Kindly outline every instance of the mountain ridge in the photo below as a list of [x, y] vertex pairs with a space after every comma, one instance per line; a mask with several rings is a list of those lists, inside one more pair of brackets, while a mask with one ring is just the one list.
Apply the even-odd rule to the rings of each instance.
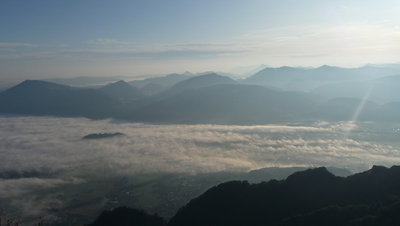
[[[345, 177], [335, 176], [324, 167], [309, 169], [293, 173], [285, 179], [252, 184], [246, 181], [228, 181], [212, 187], [199, 196], [193, 199], [179, 210], [169, 221], [166, 225], [171, 226], [229, 226], [259, 226], [263, 225], [284, 226], [306, 225], [310, 226], [325, 225], [331, 226], [342, 225], [350, 226], [373, 225], [380, 225], [384, 226], [399, 225], [400, 221], [400, 166], [393, 166], [389, 168], [381, 166], [374, 166], [366, 171]], [[124, 222], [124, 220], [134, 223], [132, 215], [123, 217], [117, 214], [112, 214], [108, 211], [108, 222], [113, 219], [117, 222]], [[92, 226], [103, 225], [99, 217]], [[139, 211], [133, 209], [134, 213]]]
[[131, 101], [135, 99], [143, 98], [143, 93], [137, 88], [122, 80], [116, 82], [110, 83], [98, 89], [101, 91], [114, 98], [119, 100], [123, 102], [127, 102]]
[[[363, 205], [373, 206], [380, 202], [392, 204], [398, 202], [390, 197], [400, 197], [400, 166], [395, 166], [388, 168], [375, 166], [370, 170], [344, 178], [335, 176], [323, 168], [312, 169], [292, 174], [286, 180], [278, 181], [274, 180], [258, 184], [250, 184], [246, 182], [236, 181], [221, 184], [210, 189], [202, 195], [188, 203], [185, 207], [181, 208], [178, 212], [169, 222], [168, 226], [187, 225], [283, 225], [288, 224], [288, 219], [337, 205], [344, 207]], [[304, 224], [307, 225], [323, 225], [331, 220], [335, 222], [335, 216], [330, 216], [334, 218], [321, 219], [315, 224]], [[363, 214], [349, 220], [345, 219], [337, 225], [341, 225], [355, 219], [362, 218]], [[379, 211], [373, 213], [379, 215]]]

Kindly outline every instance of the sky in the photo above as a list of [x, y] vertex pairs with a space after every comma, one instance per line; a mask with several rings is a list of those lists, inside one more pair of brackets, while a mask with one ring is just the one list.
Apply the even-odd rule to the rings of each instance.
[[400, 2], [396, 0], [377, 1], [373, 0], [249, 0], [245, 1], [233, 0], [142, 0], [37, 0], [33, 1], [17, 0], [0, 0], [0, 80], [87, 76], [113, 76], [117, 75], [136, 76], [172, 73], [214, 71], [237, 72], [239, 68], [263, 64], [273, 66], [319, 66], [325, 64], [348, 67], [354, 67], [370, 63], [400, 63]]

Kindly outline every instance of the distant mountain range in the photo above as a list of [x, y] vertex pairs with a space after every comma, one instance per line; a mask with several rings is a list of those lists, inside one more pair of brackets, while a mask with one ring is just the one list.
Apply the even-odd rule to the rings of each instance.
[[324, 85], [312, 90], [312, 93], [319, 95], [325, 99], [329, 99], [341, 97], [356, 98], [361, 99], [366, 98], [369, 100], [382, 104], [392, 102], [396, 102], [400, 101], [400, 92], [398, 92], [398, 86], [400, 83], [400, 73], [399, 75], [395, 75], [383, 77], [375, 79], [363, 81], [355, 81], [337, 82]]
[[177, 83], [165, 92], [164, 92], [160, 95], [164, 97], [167, 96], [173, 96], [187, 90], [194, 90], [211, 86], [223, 84], [234, 84], [237, 82], [236, 81], [228, 77], [219, 75], [215, 73], [208, 73], [206, 74], [190, 78], [187, 79]]
[[339, 177], [332, 174], [325, 167], [310, 169], [294, 173], [284, 180], [272, 180], [255, 184], [251, 184], [246, 181], [232, 181], [220, 184], [211, 188], [198, 197], [193, 199], [176, 213], [167, 223], [156, 215], [149, 215], [141, 211], [128, 208], [118, 208], [112, 211], [105, 211], [91, 226], [109, 225], [113, 222], [118, 222], [118, 225], [137, 225], [140, 221], [140, 225], [197, 226], [246, 226], [250, 225], [257, 226], [271, 225], [275, 226], [322, 225], [332, 226], [343, 225], [370, 225], [391, 226], [400, 224], [400, 165], [389, 168], [374, 166], [371, 170], [345, 177]]
[[250, 85], [230, 84], [222, 84], [202, 88], [185, 90], [175, 95], [168, 96], [161, 100], [150, 104], [132, 113], [133, 120], [135, 116], [139, 121], [158, 122], [193, 123], [252, 124], [282, 122], [289, 120], [300, 119], [306, 117], [307, 110], [313, 108], [315, 104], [312, 97], [306, 94], [290, 92], [284, 92], [273, 90], [263, 87]]
[[400, 121], [400, 95], [397, 91], [397, 85], [400, 81], [400, 77], [392, 73], [400, 73], [400, 67], [367, 66], [360, 68], [349, 69], [327, 66], [316, 68], [295, 68], [291, 67], [271, 68], [266, 68], [245, 80], [235, 80], [212, 72], [199, 75], [187, 74], [172, 74], [167, 76], [127, 82], [121, 80], [97, 87], [72, 87], [41, 80], [28, 80], [0, 93], [0, 114], [76, 116], [92, 118], [112, 118], [135, 121], [157, 123], [208, 123], [231, 124], [254, 124], [277, 123], [307, 120], [322, 120], [339, 121], [343, 120]]
[[310, 68], [288, 67], [287, 66], [276, 68], [272, 68], [268, 67], [258, 72], [244, 80], [245, 83], [276, 87], [283, 90], [304, 91], [310, 91], [324, 85], [335, 83], [358, 81], [356, 82], [373, 80], [379, 78], [400, 74], [400, 66], [396, 64], [392, 65], [369, 65], [357, 68], [344, 68], [325, 65], [317, 68]]
[[77, 87], [98, 86], [102, 86], [103, 85], [111, 82], [115, 82], [121, 80], [129, 80], [134, 78], [135, 77], [125, 76], [119, 76], [101, 77], [81, 76], [77, 77], [67, 78], [55, 78], [43, 79], [41, 80], [64, 85], [65, 85]]
[[140, 80], [135, 80], [128, 83], [135, 87], [141, 89], [144, 94], [150, 96], [158, 94], [170, 88], [176, 84], [183, 81], [188, 79], [194, 76], [193, 74], [186, 72], [188, 73], [180, 74], [171, 74], [161, 77], [157, 77]]
[[105, 118], [117, 113], [119, 105], [117, 101], [99, 90], [93, 89], [75, 88], [64, 85], [57, 84], [44, 81], [32, 80], [27, 80], [15, 86], [0, 93], [0, 112], [4, 114], [37, 115], [68, 116], [77, 116], [93, 118]]
[[173, 73], [175, 74], [169, 74], [165, 76], [149, 78], [141, 80], [135, 80], [130, 82], [131, 85], [134, 86], [138, 88], [144, 87], [145, 85], [152, 84], [157, 84], [162, 85], [166, 87], [170, 87], [176, 84], [177, 83], [187, 79], [191, 77], [196, 76], [194, 74], [187, 72], [183, 74], [179, 74]]

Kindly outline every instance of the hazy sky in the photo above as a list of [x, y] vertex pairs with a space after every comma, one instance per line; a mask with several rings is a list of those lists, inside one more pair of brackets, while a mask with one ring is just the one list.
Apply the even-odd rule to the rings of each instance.
[[368, 63], [385, 63], [400, 62], [400, 1], [396, 0], [377, 1], [373, 0], [241, 0], [102, 0], [37, 0], [33, 1], [19, 0], [0, 0], [0, 81], [9, 78], [37, 78], [44, 77], [130, 75], [152, 74], [190, 71], [195, 72], [214, 70], [219, 71], [231, 71], [237, 67], [261, 64], [276, 66], [286, 65], [299, 66], [318, 66], [324, 64], [343, 66], [356, 66]]

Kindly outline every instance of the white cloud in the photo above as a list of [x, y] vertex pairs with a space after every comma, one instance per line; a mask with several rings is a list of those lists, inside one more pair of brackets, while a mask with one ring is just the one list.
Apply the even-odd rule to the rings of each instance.
[[[335, 123], [321, 122], [308, 126], [271, 125], [249, 126], [209, 125], [154, 125], [134, 123], [113, 123], [113, 121], [101, 120], [96, 121], [80, 118], [24, 117], [0, 117], [0, 173], [5, 171], [28, 172], [36, 172], [36, 176], [8, 179], [0, 179], [0, 203], [9, 211], [15, 210], [24, 217], [51, 216], [51, 209], [63, 209], [76, 194], [69, 190], [70, 185], [85, 186], [93, 181], [103, 180], [107, 184], [107, 179], [122, 175], [132, 178], [141, 173], [168, 172], [194, 173], [228, 171], [246, 171], [263, 167], [314, 166], [335, 166], [356, 170], [362, 170], [370, 167], [374, 164], [391, 166], [400, 162], [400, 153], [398, 148], [368, 141], [370, 129], [363, 133], [363, 125], [356, 126], [352, 123]], [[94, 140], [85, 140], [81, 138], [89, 133], [122, 132], [125, 136]], [[352, 130], [361, 138], [356, 140], [350, 137]]]
[[377, 64], [381, 63], [398, 62], [398, 53], [400, 49], [400, 27], [388, 24], [346, 24], [326, 27], [316, 26], [285, 27], [261, 30], [224, 40], [204, 42], [156, 43], [138, 43], [127, 40], [119, 40], [107, 38], [101, 38], [82, 42], [83, 45], [71, 45], [67, 48], [56, 46], [49, 46], [39, 49], [25, 48], [33, 44], [25, 43], [4, 43], [0, 46], [0, 50], [12, 49], [11, 46], [19, 51], [1, 51], [0, 58], [0, 65], [2, 69], [2, 76], [37, 77], [90, 75], [103, 76], [114, 74], [142, 75], [147, 74], [164, 74], [185, 71], [199, 72], [204, 71], [225, 71], [234, 67], [250, 65], [265, 64], [272, 66], [318, 66], [326, 64], [340, 66], [353, 67], [371, 63]]
[[[318, 58], [335, 58], [346, 57], [347, 55], [363, 57], [367, 55], [375, 55], [393, 57], [392, 55], [400, 50], [400, 28], [397, 26], [382, 24], [347, 24], [328, 27], [312, 26], [274, 28], [256, 31], [238, 37], [234, 37], [224, 42], [163, 44], [144, 45], [131, 42], [111, 39], [99, 39], [88, 41], [94, 48], [82, 50], [84, 52], [95, 52], [104, 54], [117, 53], [156, 53], [172, 51], [176, 51], [221, 52], [232, 52], [244, 53], [253, 60], [262, 57], [267, 60], [266, 64], [275, 57], [285, 58], [287, 62], [292, 58], [310, 58], [309, 61]], [[364, 62], [359, 60], [354, 64], [364, 64], [369, 62]], [[392, 58], [390, 61], [398, 60]], [[79, 50], [71, 50], [78, 52]]]
[[[84, 60], [103, 59], [110, 60], [106, 63], [109, 63], [116, 59], [123, 60], [141, 59], [142, 60], [158, 60], [195, 59], [201, 57], [213, 58], [221, 56], [232, 55], [236, 55], [247, 51], [246, 47], [235, 44], [213, 43], [171, 44], [165, 45], [161, 44], [149, 45], [140, 45], [133, 43], [109, 39], [96, 39], [88, 42], [89, 45], [82, 48], [54, 48], [51, 50], [30, 52], [32, 51], [12, 52], [8, 51], [0, 55], [0, 59], [5, 60], [21, 60], [40, 59], [44, 60], [49, 59], [56, 59], [79, 58]], [[2, 50], [1, 45], [0, 50]]]
[[[37, 118], [24, 117], [20, 118], [0, 118], [0, 156], [2, 160], [1, 170], [50, 170], [57, 172], [66, 170], [77, 169], [77, 175], [81, 175], [83, 169], [93, 172], [100, 168], [112, 169], [110, 173], [122, 171], [139, 172], [210, 172], [224, 170], [247, 170], [269, 166], [318, 165], [332, 165], [351, 168], [365, 168], [375, 164], [382, 164], [389, 165], [394, 164], [400, 160], [400, 156], [397, 149], [389, 146], [362, 141], [357, 141], [346, 137], [350, 127], [340, 124], [322, 124], [318, 126], [283, 126], [277, 125], [255, 126], [197, 125], [151, 125], [130, 123], [122, 124], [113, 124], [106, 121], [93, 121], [85, 119], [51, 118]], [[81, 140], [82, 136], [98, 132], [123, 132], [126, 136], [100, 140]]]
[[[344, 66], [352, 66], [365, 64], [369, 62], [393, 62], [398, 61], [396, 54], [400, 49], [400, 30], [398, 26], [383, 24], [347, 24], [328, 27], [313, 26], [287, 27], [261, 30], [241, 36], [239, 40], [249, 43], [253, 43], [254, 48], [252, 52], [254, 56], [263, 57], [272, 60], [267, 63], [282, 65], [310, 65], [333, 64]], [[289, 63], [295, 59], [297, 63]]]

